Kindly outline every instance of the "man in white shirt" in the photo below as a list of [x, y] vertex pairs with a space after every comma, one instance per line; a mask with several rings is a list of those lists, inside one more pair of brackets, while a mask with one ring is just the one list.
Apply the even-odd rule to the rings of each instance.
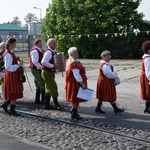
[[53, 108], [50, 106], [50, 100], [51, 96], [53, 99], [54, 105], [55, 103], [55, 108], [58, 109], [62, 109], [62, 106], [59, 105], [58, 98], [58, 89], [57, 84], [55, 80], [55, 69], [58, 69], [58, 65], [56, 63], [55, 65], [54, 58], [54, 52], [56, 47], [56, 43], [55, 39], [51, 38], [49, 40], [48, 38], [47, 45], [48, 47], [44, 54], [43, 58], [41, 62], [42, 66], [42, 78], [44, 79], [45, 83], [45, 105], [44, 109], [47, 109], [48, 110]]
[[[31, 71], [34, 77], [34, 79], [36, 90], [35, 100], [35, 104], [40, 104], [42, 100], [43, 103], [45, 100], [45, 84], [43, 78], [41, 76], [41, 72], [42, 68], [41, 61], [43, 57], [43, 53], [41, 49], [42, 47], [42, 41], [40, 40], [35, 40], [34, 45], [31, 50], [30, 53], [30, 65]], [[41, 101], [40, 100], [40, 94], [42, 94]]]

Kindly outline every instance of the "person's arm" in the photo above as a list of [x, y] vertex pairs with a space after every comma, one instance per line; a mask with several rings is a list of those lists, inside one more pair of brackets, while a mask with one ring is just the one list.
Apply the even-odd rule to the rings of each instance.
[[13, 60], [12, 55], [11, 57], [11, 53], [10, 55], [9, 53], [5, 55], [4, 59], [5, 65], [5, 69], [11, 72], [15, 72], [19, 67], [19, 65], [15, 64], [14, 65], [12, 64]]
[[38, 61], [39, 59], [39, 55], [37, 50], [32, 50], [30, 53], [32, 62], [36, 67], [37, 69], [41, 69], [41, 65]]
[[110, 79], [113, 79], [117, 77], [117, 73], [112, 71], [109, 65], [105, 64], [104, 64], [101, 69], [102, 69], [103, 72], [106, 77]]
[[144, 59], [144, 63], [146, 76], [148, 79], [149, 81], [150, 79], [150, 57], [148, 57]]
[[45, 53], [41, 62], [41, 64], [49, 68], [53, 68], [55, 66], [53, 64], [49, 63], [49, 62], [52, 57], [52, 52], [48, 50], [45, 52]]
[[84, 83], [82, 78], [79, 72], [79, 69], [72, 69], [73, 74], [76, 80], [76, 81], [80, 83], [83, 89], [86, 89], [86, 87], [85, 83]]

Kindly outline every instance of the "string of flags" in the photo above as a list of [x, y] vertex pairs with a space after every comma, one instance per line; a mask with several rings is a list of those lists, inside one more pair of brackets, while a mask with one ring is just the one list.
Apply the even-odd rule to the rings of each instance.
[[[89, 38], [91, 36], [95, 36], [97, 38], [100, 36], [102, 36], [106, 38], [109, 36], [114, 37], [123, 36], [127, 37], [129, 33], [130, 34], [135, 34], [135, 36], [138, 36], [138, 34], [145, 33], [143, 34], [149, 35], [150, 33], [150, 31], [140, 31], [136, 29], [132, 32], [116, 33], [111, 33], [95, 34], [73, 34], [63, 35], [61, 34], [53, 36], [56, 38], [56, 39], [60, 37], [62, 37], [64, 40], [64, 38], [69, 36], [70, 37], [78, 37], [79, 39], [86, 36]], [[37, 36], [43, 37], [43, 35], [4, 35], [0, 35], [0, 38], [4, 38], [6, 39], [10, 37], [18, 38], [23, 39], [28, 39], [29, 37], [30, 36], [33, 38], [37, 38]], [[46, 36], [49, 38], [50, 38], [50, 36]]]

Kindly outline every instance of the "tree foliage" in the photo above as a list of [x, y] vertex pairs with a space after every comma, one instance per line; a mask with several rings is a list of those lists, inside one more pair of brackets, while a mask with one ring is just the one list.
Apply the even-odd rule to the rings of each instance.
[[29, 13], [25, 16], [24, 21], [25, 19], [25, 27], [27, 28], [29, 23], [36, 21], [38, 21], [37, 16], [36, 18], [35, 14]]
[[[110, 37], [105, 38], [100, 36], [96, 37], [95, 38], [95, 34], [110, 33], [118, 33], [131, 32], [135, 29], [140, 27], [143, 14], [137, 12], [137, 9], [141, 1], [142, 0], [70, 0], [53, 0], [51, 5], [47, 8], [46, 15], [43, 21], [42, 30], [43, 35], [45, 40], [49, 37], [57, 36], [57, 47], [59, 51], [63, 51], [66, 53], [68, 48], [71, 46], [76, 46], [79, 51], [80, 57], [91, 58], [95, 58], [99, 57], [100, 52], [106, 49], [111, 49], [116, 52], [119, 46], [119, 42], [121, 44], [123, 43], [122, 39]], [[78, 35], [83, 35], [80, 39]], [[123, 48], [121, 45], [119, 49]], [[86, 35], [90, 35], [89, 37]]]

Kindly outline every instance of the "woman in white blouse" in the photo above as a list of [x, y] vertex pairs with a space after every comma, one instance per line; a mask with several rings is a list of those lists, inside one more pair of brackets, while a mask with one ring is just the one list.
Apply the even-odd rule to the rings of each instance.
[[150, 115], [150, 41], [147, 41], [142, 44], [142, 49], [144, 53], [144, 55], [142, 57], [142, 69], [140, 77], [141, 91], [141, 100], [142, 98], [145, 102], [145, 108], [144, 113], [149, 113]]
[[102, 59], [100, 63], [99, 75], [97, 83], [97, 89], [96, 94], [98, 101], [97, 106], [95, 110], [96, 113], [105, 113], [105, 112], [101, 110], [102, 101], [103, 102], [110, 102], [114, 109], [115, 114], [116, 113], [120, 113], [124, 111], [123, 109], [118, 108], [115, 102], [116, 100], [116, 89], [114, 81], [116, 77], [117, 79], [117, 74], [114, 70], [113, 66], [109, 63], [110, 61], [111, 56], [109, 51], [106, 50], [101, 53], [101, 57]]

